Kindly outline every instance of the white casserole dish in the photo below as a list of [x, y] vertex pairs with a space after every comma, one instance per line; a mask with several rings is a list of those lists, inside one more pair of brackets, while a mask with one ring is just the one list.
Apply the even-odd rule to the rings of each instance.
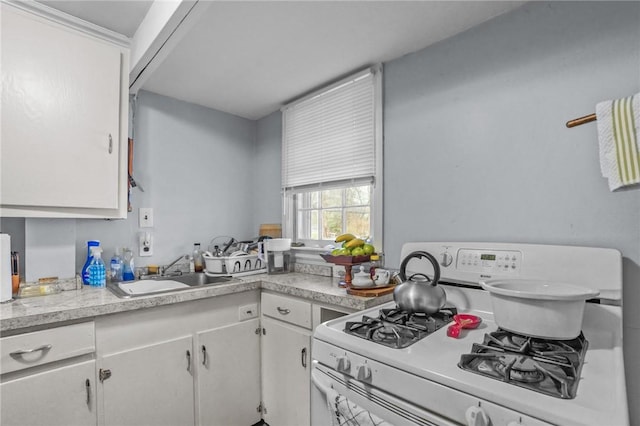
[[499, 327], [512, 332], [545, 339], [569, 340], [578, 337], [581, 332], [585, 301], [599, 295], [599, 291], [565, 283], [542, 280], [521, 280], [489, 280], [480, 282], [481, 287], [490, 292], [494, 314], [494, 320]]

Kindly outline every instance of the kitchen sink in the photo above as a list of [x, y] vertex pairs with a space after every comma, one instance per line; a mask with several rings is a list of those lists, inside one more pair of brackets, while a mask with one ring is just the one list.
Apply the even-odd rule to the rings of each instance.
[[169, 276], [150, 276], [134, 281], [108, 283], [107, 288], [118, 297], [123, 298], [139, 297], [148, 295], [212, 286], [234, 282], [234, 279], [230, 277], [212, 277], [202, 273], [192, 273], [183, 275]]

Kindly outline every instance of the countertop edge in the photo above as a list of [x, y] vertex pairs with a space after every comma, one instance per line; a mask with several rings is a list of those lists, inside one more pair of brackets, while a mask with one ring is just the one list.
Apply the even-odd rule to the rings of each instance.
[[[88, 289], [66, 291], [58, 294], [18, 300], [22, 303], [19, 307], [27, 310], [26, 314], [20, 314], [0, 320], [0, 333], [4, 334], [18, 330], [98, 317], [106, 315], [168, 305], [249, 291], [266, 290], [304, 299], [314, 302], [357, 310], [363, 310], [392, 300], [392, 295], [370, 298], [348, 295], [336, 285], [333, 278], [297, 273], [274, 276], [263, 274], [239, 278], [232, 283], [191, 290], [173, 292], [127, 299], [118, 298], [107, 289]], [[2, 304], [0, 309], [11, 308], [13, 306]], [[86, 305], [74, 307], [73, 303]], [[37, 313], [29, 314], [29, 309], [33, 310]], [[54, 307], [57, 301], [60, 305], [59, 308]]]

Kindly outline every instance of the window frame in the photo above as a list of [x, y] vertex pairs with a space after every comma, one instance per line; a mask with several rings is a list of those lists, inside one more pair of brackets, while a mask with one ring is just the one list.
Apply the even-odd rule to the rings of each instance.
[[[382, 83], [383, 75], [382, 64], [362, 70], [301, 98], [290, 105], [303, 101], [319, 94], [333, 89], [353, 79], [364, 72], [370, 71], [374, 77], [374, 129], [375, 171], [374, 176], [366, 180], [371, 184], [370, 223], [372, 242], [377, 251], [383, 251], [384, 238], [383, 229], [383, 97]], [[309, 240], [297, 238], [297, 193], [340, 187], [344, 188], [350, 183], [354, 186], [363, 186], [363, 179], [354, 179], [349, 181], [335, 182], [327, 182], [300, 188], [282, 188], [283, 212], [282, 220], [283, 226], [283, 236], [293, 240], [291, 241], [304, 243], [306, 247], [313, 247], [322, 248], [334, 242], [329, 240]], [[282, 118], [283, 128], [283, 139], [286, 130], [285, 126], [284, 107]]]

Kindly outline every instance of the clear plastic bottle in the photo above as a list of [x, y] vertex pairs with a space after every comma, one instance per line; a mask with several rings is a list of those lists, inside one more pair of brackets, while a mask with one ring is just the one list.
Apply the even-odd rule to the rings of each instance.
[[100, 247], [100, 241], [96, 240], [88, 240], [87, 243], [87, 257], [84, 265], [81, 271], [82, 280], [84, 285], [89, 285], [88, 278], [87, 269], [92, 259], [92, 255], [91, 251], [92, 247]]
[[118, 282], [123, 280], [123, 262], [120, 256], [120, 249], [116, 247], [114, 256], [110, 259], [110, 273], [109, 277], [112, 282]]
[[204, 268], [203, 267], [203, 254], [200, 247], [201, 247], [200, 243], [194, 243], [194, 248], [192, 257], [194, 265], [194, 271], [197, 272], [202, 272]]
[[106, 268], [104, 263], [101, 257], [102, 249], [98, 247], [92, 247], [91, 251], [92, 255], [92, 258], [89, 265], [87, 269], [89, 285], [93, 287], [106, 287]]
[[134, 264], [133, 255], [132, 251], [125, 247], [123, 250], [123, 281], [131, 281], [135, 280], [134, 270], [135, 272]]

